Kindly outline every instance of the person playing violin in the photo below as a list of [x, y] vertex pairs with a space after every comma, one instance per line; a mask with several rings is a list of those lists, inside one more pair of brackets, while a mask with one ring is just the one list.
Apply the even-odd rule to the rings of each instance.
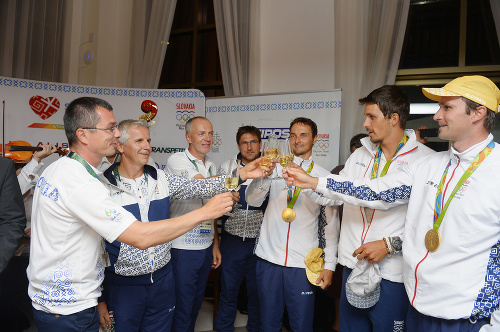
[[18, 181], [23, 195], [32, 189], [35, 185], [38, 179], [38, 173], [44, 165], [42, 160], [54, 153], [58, 151], [57, 147], [48, 143], [47, 145], [39, 145], [42, 150], [34, 152], [34, 153], [30, 161], [26, 163], [19, 163], [14, 160], [16, 168], [16, 173], [18, 177]]
[[25, 237], [30, 237], [31, 229], [31, 221], [30, 223], [31, 216], [32, 194], [34, 188], [39, 178], [38, 173], [44, 165], [42, 160], [58, 151], [57, 147], [48, 143], [47, 145], [41, 145], [42, 150], [35, 152], [28, 163], [17, 163], [14, 159], [16, 170], [16, 174], [23, 198], [26, 212], [27, 222], [25, 232]]

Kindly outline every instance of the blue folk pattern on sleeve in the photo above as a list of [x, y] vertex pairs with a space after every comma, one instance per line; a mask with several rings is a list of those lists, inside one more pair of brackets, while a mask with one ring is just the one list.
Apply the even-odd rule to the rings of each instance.
[[408, 200], [410, 196], [411, 192], [411, 186], [404, 185], [386, 190], [382, 191], [378, 194], [367, 186], [356, 186], [351, 182], [347, 181], [343, 182], [338, 182], [328, 177], [326, 188], [344, 195], [351, 196], [363, 200], [368, 201], [372, 201], [381, 200], [389, 203], [393, 203], [398, 199], [403, 199]]
[[492, 248], [490, 254], [485, 279], [485, 284], [481, 289], [475, 302], [471, 317], [474, 317], [478, 319], [490, 317], [492, 312], [499, 309], [500, 293], [500, 240]]
[[217, 194], [227, 191], [224, 185], [225, 176], [216, 177], [200, 180], [190, 178], [186, 178], [170, 173], [165, 173], [168, 185], [170, 192], [170, 197], [173, 199], [177, 199], [210, 198]]

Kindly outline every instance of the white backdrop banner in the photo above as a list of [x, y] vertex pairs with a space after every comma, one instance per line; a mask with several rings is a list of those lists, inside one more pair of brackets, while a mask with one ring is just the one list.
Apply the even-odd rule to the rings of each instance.
[[[198, 90], [129, 89], [125, 88], [99, 87], [64, 84], [0, 77], [0, 100], [5, 101], [5, 142], [17, 140], [25, 140], [33, 146], [44, 144], [53, 144], [64, 149], [68, 148], [67, 140], [64, 132], [63, 117], [66, 106], [73, 100], [79, 97], [86, 96], [102, 98], [112, 105], [117, 121], [128, 119], [136, 119], [145, 114], [141, 109], [141, 105], [145, 100], [149, 100], [158, 106], [157, 116], [152, 120], [156, 123], [150, 127], [153, 150], [152, 156], [159, 168], [164, 168], [168, 157], [175, 152], [184, 150], [187, 146], [185, 135], [185, 124], [190, 117], [205, 115], [205, 98], [202, 92]], [[56, 156], [50, 156], [45, 164], [56, 159]]]
[[340, 122], [341, 106], [341, 90], [322, 92], [307, 92], [261, 95], [256, 95], [236, 97], [206, 98], [206, 117], [212, 122], [214, 129], [214, 142], [210, 156], [218, 166], [225, 160], [233, 158], [238, 151], [236, 141], [236, 133], [238, 128], [243, 125], [252, 125], [260, 129], [264, 140], [268, 138], [271, 134], [275, 134], [279, 139], [289, 138], [289, 123], [297, 117], [306, 117], [315, 121], [318, 127], [318, 139], [313, 148], [313, 159], [328, 171], [338, 165], [339, 153]]

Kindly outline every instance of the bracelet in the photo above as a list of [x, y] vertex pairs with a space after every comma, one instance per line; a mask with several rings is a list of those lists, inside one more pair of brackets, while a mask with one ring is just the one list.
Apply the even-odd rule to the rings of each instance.
[[390, 258], [391, 254], [391, 250], [389, 249], [388, 238], [387, 240], [384, 236], [383, 240], [386, 247], [387, 252]]
[[395, 250], [392, 244], [391, 237], [388, 237], [387, 240], [389, 246], [391, 251], [391, 254], [395, 254]]

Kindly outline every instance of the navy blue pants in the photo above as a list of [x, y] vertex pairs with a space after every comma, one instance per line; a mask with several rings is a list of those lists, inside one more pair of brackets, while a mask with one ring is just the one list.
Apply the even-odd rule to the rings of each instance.
[[343, 271], [342, 285], [340, 303], [340, 330], [343, 332], [352, 332], [367, 331], [380, 332], [405, 331], [405, 321], [408, 310], [409, 302], [403, 283], [397, 283], [382, 279], [381, 284], [381, 292], [379, 301], [373, 307], [365, 309], [356, 308], [350, 304], [347, 300], [345, 292], [346, 282], [352, 270], [344, 266]]
[[246, 282], [248, 298], [248, 320], [246, 328], [250, 332], [259, 331], [260, 318], [259, 305], [256, 282], [256, 267], [257, 257], [253, 253], [255, 243], [255, 239], [251, 238], [246, 238], [244, 242], [241, 237], [235, 236], [223, 231], [220, 248], [222, 257], [221, 272], [221, 289], [219, 297], [217, 315], [214, 326], [215, 330], [219, 332], [226, 331], [234, 331], [234, 323], [237, 312], [238, 295], [240, 287], [244, 277], [246, 277]]
[[281, 331], [282, 327], [282, 321], [285, 305], [288, 312], [290, 326], [293, 331], [308, 332], [313, 330], [314, 301], [315, 287], [308, 280], [306, 276], [305, 268], [296, 268], [286, 267], [274, 264], [262, 259], [258, 259], [256, 267], [258, 292], [260, 304], [261, 322], [261, 326], [260, 330], [266, 332]]
[[483, 325], [489, 324], [491, 318], [483, 318], [473, 323], [466, 319], [449, 320], [432, 317], [422, 314], [410, 305], [407, 316], [407, 332], [418, 332], [422, 331], [429, 332], [478, 332]]
[[175, 305], [175, 283], [172, 269], [163, 277], [158, 280], [154, 283], [146, 285], [124, 285], [106, 284], [108, 294], [107, 299], [108, 310], [113, 311], [114, 315], [116, 331], [125, 332], [170, 332], [173, 320]]
[[57, 331], [74, 332], [97, 332], [99, 329], [99, 314], [96, 306], [95, 306], [70, 315], [60, 315], [48, 313], [33, 308], [33, 316], [39, 332], [53, 332]]
[[176, 291], [176, 305], [174, 313], [174, 318], [172, 327], [172, 331], [176, 332], [187, 331], [194, 331], [196, 320], [203, 301], [207, 281], [210, 271], [213, 257], [212, 250], [212, 245], [209, 248], [201, 250], [193, 250], [171, 249], [171, 260], [175, 279]]

